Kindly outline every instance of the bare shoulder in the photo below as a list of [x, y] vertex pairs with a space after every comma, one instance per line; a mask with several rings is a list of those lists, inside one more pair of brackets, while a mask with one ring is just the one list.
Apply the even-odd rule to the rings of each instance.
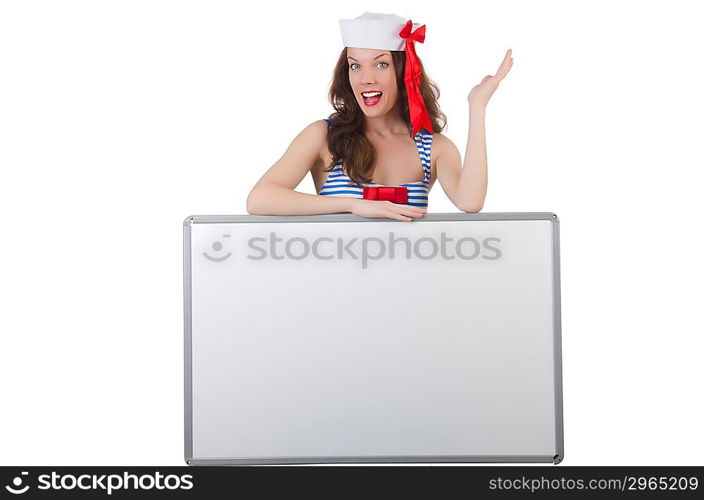
[[327, 138], [328, 126], [327, 122], [321, 119], [313, 122], [308, 125], [302, 130], [297, 138], [300, 138], [309, 143], [319, 145], [327, 142]]
[[431, 178], [434, 179], [437, 177], [437, 163], [439, 158], [445, 159], [459, 154], [457, 149], [452, 140], [448, 137], [441, 133], [434, 133], [431, 148]]
[[308, 124], [299, 134], [293, 142], [301, 142], [303, 146], [307, 150], [314, 152], [315, 156], [314, 162], [311, 168], [314, 176], [321, 170], [328, 159], [329, 154], [327, 144], [328, 124], [325, 120], [321, 119]]
[[446, 153], [457, 149], [454, 143], [450, 138], [445, 135], [441, 133], [434, 133], [433, 137], [431, 153], [436, 153], [432, 156], [436, 157]]
[[308, 125], [305, 130], [309, 130], [313, 131], [319, 135], [326, 136], [328, 128], [328, 124], [325, 120], [321, 119], [320, 120], [316, 120]]
[[304, 127], [293, 140], [288, 149], [304, 150], [310, 152], [314, 152], [321, 157], [323, 149], [327, 143], [327, 135], [328, 127], [327, 122], [321, 119], [313, 122]]

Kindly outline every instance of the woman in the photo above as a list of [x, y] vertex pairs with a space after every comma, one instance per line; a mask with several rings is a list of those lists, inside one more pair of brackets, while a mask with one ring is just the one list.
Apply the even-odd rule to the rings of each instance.
[[[366, 217], [382, 217], [411, 222], [427, 213], [427, 196], [436, 178], [452, 202], [463, 212], [479, 212], [486, 196], [487, 170], [484, 124], [487, 102], [512, 66], [511, 48], [507, 52], [496, 74], [487, 76], [469, 92], [470, 127], [463, 166], [457, 146], [441, 133], [447, 120], [437, 104], [438, 89], [428, 78], [415, 52], [414, 41], [424, 42], [425, 26], [417, 27], [395, 15], [366, 13], [358, 18], [340, 21], [345, 46], [336, 65], [329, 98], [336, 111], [329, 119], [315, 121], [298, 134], [282, 157], [267, 171], [252, 189], [247, 200], [247, 212], [259, 215], [305, 215], [347, 212]], [[310, 170], [318, 195], [312, 195], [293, 191]]]

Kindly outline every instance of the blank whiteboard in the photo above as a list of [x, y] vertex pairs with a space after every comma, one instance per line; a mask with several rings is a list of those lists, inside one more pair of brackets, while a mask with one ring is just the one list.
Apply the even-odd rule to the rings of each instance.
[[409, 222], [344, 214], [304, 216], [188, 216], [184, 222], [185, 389], [185, 461], [194, 465], [245, 464], [437, 462], [560, 462], [563, 457], [559, 251], [559, 221], [554, 213], [433, 213]]

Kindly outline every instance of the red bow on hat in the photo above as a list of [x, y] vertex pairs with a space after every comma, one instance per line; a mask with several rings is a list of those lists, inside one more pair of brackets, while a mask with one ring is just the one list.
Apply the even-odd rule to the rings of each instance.
[[388, 200], [394, 203], [408, 203], [407, 191], [406, 187], [366, 186], [365, 186], [363, 187], [363, 199], [378, 200]]
[[399, 36], [405, 39], [406, 58], [406, 62], [404, 79], [406, 87], [409, 107], [410, 120], [413, 127], [412, 135], [416, 135], [420, 128], [425, 128], [427, 132], [433, 134], [433, 128], [427, 110], [426, 106], [420, 92], [420, 82], [421, 68], [415, 51], [414, 40], [423, 43], [425, 38], [425, 24], [412, 32], [413, 24], [409, 19], [403, 29], [399, 32]]

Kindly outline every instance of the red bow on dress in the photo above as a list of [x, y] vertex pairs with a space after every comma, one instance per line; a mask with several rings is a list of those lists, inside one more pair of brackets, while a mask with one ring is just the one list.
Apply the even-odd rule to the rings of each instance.
[[407, 188], [405, 187], [368, 186], [364, 186], [363, 191], [363, 199], [378, 200], [388, 200], [394, 203], [408, 203]]
[[426, 106], [420, 92], [420, 82], [421, 68], [415, 50], [414, 42], [417, 41], [423, 44], [425, 37], [425, 24], [412, 32], [413, 23], [409, 19], [403, 29], [399, 32], [399, 36], [405, 39], [406, 62], [404, 78], [407, 94], [411, 125], [414, 127], [412, 132], [414, 136], [421, 128], [425, 128], [427, 132], [432, 134], [433, 130]]

